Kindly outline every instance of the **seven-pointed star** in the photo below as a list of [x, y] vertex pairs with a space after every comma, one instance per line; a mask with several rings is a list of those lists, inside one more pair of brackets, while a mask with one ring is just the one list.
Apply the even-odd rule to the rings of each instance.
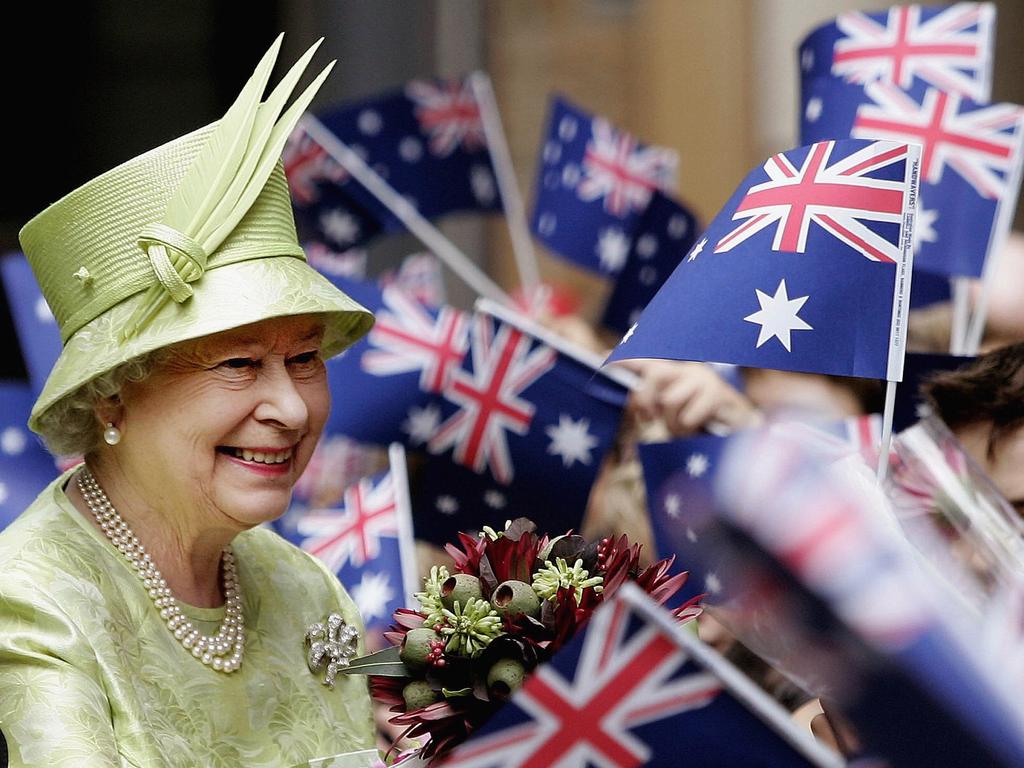
[[549, 454], [561, 456], [564, 467], [570, 467], [576, 460], [585, 465], [591, 464], [591, 451], [599, 442], [598, 438], [589, 433], [589, 420], [585, 418], [575, 421], [568, 415], [563, 413], [559, 415], [559, 424], [546, 427], [545, 432], [552, 439], [547, 450]]
[[408, 411], [406, 420], [402, 423], [401, 427], [409, 436], [411, 443], [415, 445], [425, 443], [431, 439], [436, 433], [441, 420], [440, 410], [434, 403], [423, 407], [413, 406]]
[[360, 583], [351, 588], [351, 595], [357, 606], [364, 621], [368, 622], [377, 617], [385, 618], [387, 614], [387, 605], [395, 596], [395, 592], [391, 587], [388, 573], [384, 572], [376, 573], [363, 572]]
[[760, 325], [760, 332], [756, 345], [757, 349], [773, 337], [778, 339], [787, 351], [791, 353], [791, 332], [795, 330], [813, 330], [811, 326], [797, 315], [809, 296], [805, 296], [792, 299], [788, 297], [785, 279], [781, 279], [773, 297], [756, 288], [755, 290], [761, 309], [743, 318], [745, 321]]
[[599, 258], [601, 269], [609, 273], [618, 273], [624, 266], [629, 252], [630, 244], [629, 238], [619, 229], [614, 227], [608, 227], [601, 231], [596, 247], [596, 251]]

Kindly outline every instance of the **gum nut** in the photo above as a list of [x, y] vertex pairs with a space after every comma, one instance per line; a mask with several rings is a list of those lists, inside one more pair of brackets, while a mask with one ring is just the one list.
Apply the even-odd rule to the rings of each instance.
[[426, 681], [418, 680], [414, 680], [406, 685], [402, 690], [407, 712], [425, 707], [437, 701], [437, 694]]
[[454, 604], [457, 600], [463, 609], [472, 599], [482, 599], [481, 583], [478, 577], [468, 574], [459, 573], [448, 578], [442, 583], [440, 591], [441, 600], [445, 608], [452, 610]]
[[510, 580], [501, 583], [495, 590], [491, 598], [492, 605], [500, 614], [509, 616], [524, 614], [535, 617], [539, 615], [541, 605], [541, 601], [531, 586], [525, 582], [514, 580]]
[[409, 630], [406, 634], [401, 646], [400, 655], [401, 661], [413, 667], [425, 667], [431, 649], [430, 644], [440, 638], [433, 629], [420, 627]]
[[524, 666], [518, 661], [508, 658], [502, 658], [495, 663], [488, 672], [487, 681], [489, 689], [497, 695], [508, 696], [522, 685], [525, 673]]

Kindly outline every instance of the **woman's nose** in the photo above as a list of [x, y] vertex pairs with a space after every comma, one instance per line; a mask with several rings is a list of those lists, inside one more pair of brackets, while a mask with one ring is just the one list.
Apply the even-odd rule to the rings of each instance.
[[280, 365], [265, 365], [261, 373], [261, 398], [254, 414], [259, 421], [272, 422], [285, 429], [298, 430], [305, 429], [308, 425], [309, 411], [306, 403], [283, 361]]

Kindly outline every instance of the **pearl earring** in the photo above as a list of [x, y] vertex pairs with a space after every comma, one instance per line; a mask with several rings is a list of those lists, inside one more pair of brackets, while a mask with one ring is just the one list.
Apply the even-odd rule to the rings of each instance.
[[121, 431], [111, 422], [107, 422], [106, 428], [103, 433], [103, 439], [107, 444], [112, 446], [117, 444], [121, 441], [122, 435]]

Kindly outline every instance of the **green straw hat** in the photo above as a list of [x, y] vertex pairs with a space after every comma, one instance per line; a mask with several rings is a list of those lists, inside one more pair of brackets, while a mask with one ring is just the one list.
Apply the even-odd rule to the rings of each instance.
[[285, 141], [334, 64], [329, 64], [282, 115], [283, 106], [319, 43], [312, 46], [261, 104], [260, 100], [281, 44], [278, 37], [228, 112], [218, 121], [130, 160], [78, 188], [33, 218], [20, 232], [20, 242], [61, 331], [63, 349], [33, 409], [28, 426], [38, 432], [41, 416], [54, 404], [94, 378], [139, 355], [176, 343], [275, 317], [312, 313], [323, 315], [326, 329], [322, 347], [324, 356], [336, 355], [364, 335], [374, 323], [372, 314], [344, 294], [307, 264], [297, 239], [289, 195], [280, 157]]

